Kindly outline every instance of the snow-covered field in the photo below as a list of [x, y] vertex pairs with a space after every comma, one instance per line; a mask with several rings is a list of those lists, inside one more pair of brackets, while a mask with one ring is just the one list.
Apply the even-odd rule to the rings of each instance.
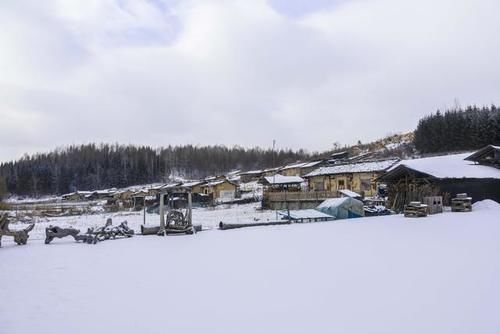
[[[471, 213], [446, 213], [419, 219], [389, 216], [321, 223], [251, 228], [227, 231], [212, 230], [189, 236], [164, 237], [145, 236], [102, 242], [95, 245], [78, 244], [68, 239], [58, 240], [47, 246], [40, 237], [42, 223], [27, 246], [16, 246], [5, 237], [0, 254], [0, 334], [33, 333], [358, 333], [482, 333], [498, 333], [500, 326], [500, 260], [500, 209], [495, 202], [477, 203]], [[217, 210], [195, 210], [194, 218], [208, 227], [216, 225], [219, 220], [245, 220], [258, 215], [250, 205]], [[75, 226], [100, 225], [107, 217], [90, 216], [74, 219]], [[126, 218], [134, 228], [141, 222], [142, 216], [114, 217], [115, 223]], [[274, 218], [274, 212], [263, 212], [261, 219]]]

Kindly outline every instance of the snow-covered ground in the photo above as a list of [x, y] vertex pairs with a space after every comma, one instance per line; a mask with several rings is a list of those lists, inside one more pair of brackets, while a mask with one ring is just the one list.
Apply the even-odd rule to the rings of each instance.
[[[211, 230], [194, 235], [169, 237], [143, 236], [103, 242], [94, 245], [78, 244], [68, 239], [58, 240], [47, 246], [40, 240], [30, 240], [27, 246], [18, 246], [6, 241], [0, 252], [0, 334], [32, 333], [276, 333], [454, 333], [497, 333], [500, 326], [500, 260], [500, 208], [496, 203], [482, 202], [475, 205], [472, 213], [446, 213], [417, 219], [389, 216], [330, 222], [253, 228], [227, 231]], [[223, 217], [244, 217], [247, 210], [254, 214], [249, 205], [230, 209], [195, 211], [195, 219], [204, 219], [212, 225]], [[96, 216], [83, 217], [75, 223], [85, 225], [86, 219], [93, 222]]]

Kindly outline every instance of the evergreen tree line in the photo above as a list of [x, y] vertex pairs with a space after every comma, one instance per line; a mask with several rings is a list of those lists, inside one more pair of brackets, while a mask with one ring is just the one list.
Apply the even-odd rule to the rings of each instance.
[[311, 157], [306, 151], [279, 150], [273, 153], [271, 149], [213, 146], [200, 147], [191, 145], [179, 146], [172, 146], [156, 149], [146, 146], [101, 145], [89, 144], [88, 145], [72, 146], [45, 154], [27, 155], [20, 159], [0, 165], [0, 187], [2, 182], [11, 194], [26, 195], [62, 194], [77, 190], [88, 190], [101, 189], [159, 182], [167, 182], [173, 178], [179, 176], [196, 179], [211, 175], [220, 175], [236, 169], [247, 170], [273, 167], [273, 161], [277, 166]]
[[448, 110], [443, 113], [438, 110], [436, 113], [424, 118], [420, 120], [415, 131], [414, 143], [417, 150], [423, 153], [447, 152], [478, 149], [489, 144], [500, 145], [500, 109], [494, 105], [490, 107], [482, 107], [470, 106], [464, 109], [459, 108]]

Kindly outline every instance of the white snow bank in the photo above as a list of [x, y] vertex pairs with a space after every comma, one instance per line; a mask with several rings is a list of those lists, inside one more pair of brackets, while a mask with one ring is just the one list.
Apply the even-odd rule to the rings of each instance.
[[149, 237], [136, 236], [130, 239], [111, 240], [94, 245], [77, 244], [67, 238], [45, 246], [42, 240], [30, 240], [27, 246], [7, 244], [0, 250], [0, 334], [47, 333], [55, 334], [112, 333], [126, 334], [139, 333], [202, 333], [235, 334], [276, 333], [411, 334], [432, 333], [447, 334], [498, 334], [500, 301], [500, 262], [496, 259], [500, 253], [498, 211], [483, 210], [466, 213], [445, 213], [417, 219], [404, 218], [400, 215], [357, 219], [355, 223], [323, 223], [266, 227], [229, 231], [210, 231], [191, 236]]
[[500, 204], [493, 200], [489, 199], [484, 199], [486, 200], [479, 201], [473, 204], [473, 210], [500, 210]]

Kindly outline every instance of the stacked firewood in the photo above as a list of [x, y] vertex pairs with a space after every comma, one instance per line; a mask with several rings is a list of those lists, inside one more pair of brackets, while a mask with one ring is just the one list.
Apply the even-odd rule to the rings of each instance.
[[407, 217], [412, 217], [417, 218], [422, 217], [426, 217], [428, 213], [428, 207], [426, 204], [422, 204], [421, 202], [414, 201], [405, 206], [404, 212], [404, 216]]
[[459, 193], [461, 194], [457, 194], [457, 197], [452, 199], [451, 202], [451, 206], [452, 212], [468, 212], [472, 211], [472, 198], [467, 196], [467, 193]]

